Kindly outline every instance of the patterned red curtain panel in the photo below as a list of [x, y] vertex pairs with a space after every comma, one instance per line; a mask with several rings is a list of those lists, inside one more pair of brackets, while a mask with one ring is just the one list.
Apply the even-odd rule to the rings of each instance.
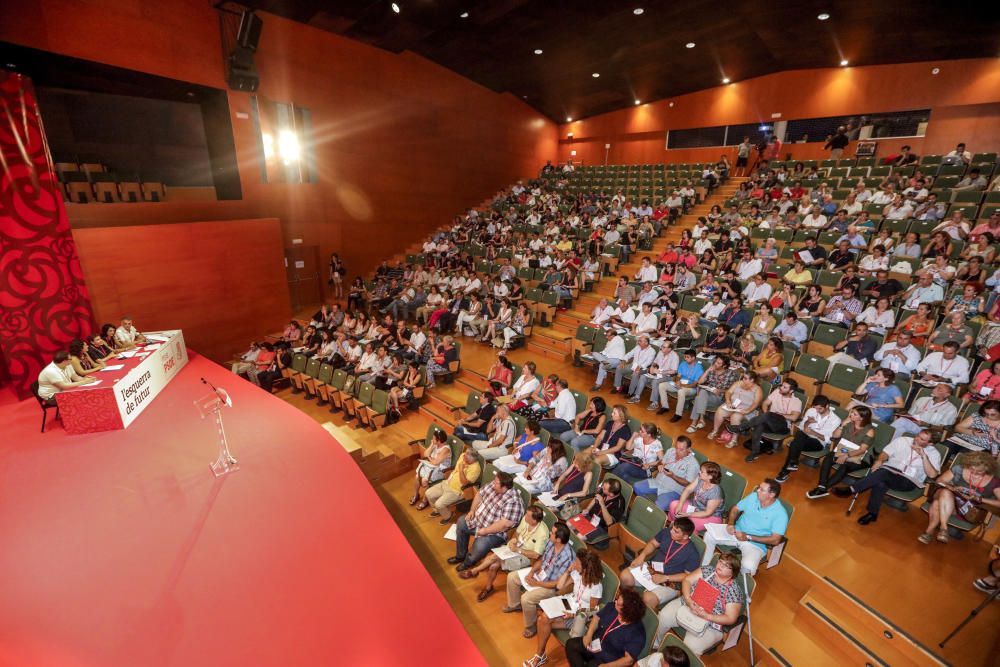
[[70, 229], [60, 187], [54, 171], [31, 81], [22, 75], [0, 69], [0, 346], [6, 371], [21, 398], [29, 398], [31, 384], [56, 351], [66, 348], [71, 340], [89, 335], [93, 329], [93, 315], [79, 259]]

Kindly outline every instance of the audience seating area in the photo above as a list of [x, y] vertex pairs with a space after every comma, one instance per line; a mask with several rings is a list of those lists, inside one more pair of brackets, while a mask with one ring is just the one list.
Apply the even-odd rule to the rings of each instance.
[[64, 198], [69, 203], [81, 204], [92, 203], [116, 203], [155, 202], [164, 201], [166, 197], [166, 190], [163, 183], [153, 180], [145, 180], [134, 174], [120, 174], [108, 169], [106, 165], [98, 162], [59, 161], [55, 166]]

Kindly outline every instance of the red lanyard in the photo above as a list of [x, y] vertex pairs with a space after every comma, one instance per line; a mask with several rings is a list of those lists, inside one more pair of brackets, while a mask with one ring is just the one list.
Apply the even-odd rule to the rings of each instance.
[[[672, 550], [668, 547], [664, 557], [663, 564], [665, 567], [668, 562], [684, 548], [684, 545], [678, 545], [676, 549]], [[671, 544], [675, 544], [673, 541]]]
[[583, 474], [581, 471], [574, 467], [569, 475], [564, 479], [563, 484], [567, 484], [574, 479], [579, 476]]
[[611, 633], [619, 629], [624, 625], [621, 621], [620, 613], [615, 619], [609, 626], [605, 631], [601, 638], [601, 642], [603, 646], [606, 637]]

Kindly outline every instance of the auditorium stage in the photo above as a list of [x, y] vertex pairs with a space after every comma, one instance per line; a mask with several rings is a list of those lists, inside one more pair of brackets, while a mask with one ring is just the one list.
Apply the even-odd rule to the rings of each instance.
[[[0, 665], [64, 666], [271, 665], [480, 665], [486, 663], [356, 464], [321, 426], [300, 411], [192, 352], [190, 363], [128, 430], [71, 436], [50, 420], [49, 432], [39, 435], [40, 411], [35, 401], [0, 400], [0, 423], [4, 424], [0, 459]], [[199, 377], [229, 389], [235, 406], [224, 415], [230, 446], [242, 470], [216, 480], [208, 468], [216, 456], [214, 423], [201, 420], [192, 401], [207, 392]]]

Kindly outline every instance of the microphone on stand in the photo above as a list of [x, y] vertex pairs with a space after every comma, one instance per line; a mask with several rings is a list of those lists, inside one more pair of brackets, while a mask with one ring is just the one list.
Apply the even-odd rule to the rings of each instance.
[[207, 378], [202, 377], [200, 379], [202, 383], [210, 387], [217, 396], [221, 399], [223, 403], [230, 407], [232, 406], [232, 400], [226, 391], [218, 388], [206, 379]]

